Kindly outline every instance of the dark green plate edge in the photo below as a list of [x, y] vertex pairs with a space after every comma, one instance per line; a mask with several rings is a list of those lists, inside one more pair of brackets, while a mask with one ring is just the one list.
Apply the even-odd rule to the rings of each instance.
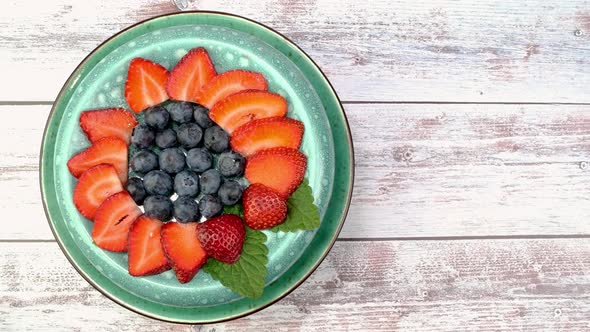
[[[103, 42], [82, 61], [68, 79], [60, 91], [48, 117], [41, 146], [40, 159], [40, 183], [43, 205], [51, 229], [62, 251], [77, 271], [96, 289], [115, 302], [131, 310], [148, 317], [175, 323], [198, 324], [221, 322], [245, 316], [266, 308], [290, 293], [312, 274], [326, 256], [339, 235], [347, 214], [351, 199], [354, 179], [354, 155], [350, 128], [341, 103], [325, 75], [307, 54], [286, 37], [271, 28], [249, 19], [236, 15], [211, 11], [189, 11], [162, 15], [139, 22], [125, 29]], [[256, 299], [242, 299], [233, 303], [207, 307], [184, 308], [165, 305], [145, 300], [130, 293], [116, 285], [96, 269], [79, 250], [72, 250], [68, 248], [77, 248], [64, 223], [53, 222], [62, 218], [54, 186], [54, 172], [55, 142], [60, 123], [66, 106], [77, 86], [77, 79], [85, 75], [107, 54], [127, 41], [150, 31], [174, 25], [194, 24], [194, 23], [233, 27], [257, 37], [274, 47], [292, 60], [306, 76], [320, 97], [330, 123], [334, 143], [335, 161], [334, 186], [331, 198], [321, 225], [313, 239], [300, 258], [281, 276], [265, 288], [262, 296]]]

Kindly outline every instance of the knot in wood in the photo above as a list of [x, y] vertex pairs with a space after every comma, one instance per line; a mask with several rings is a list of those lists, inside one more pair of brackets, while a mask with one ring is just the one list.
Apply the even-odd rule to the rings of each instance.
[[413, 157], [413, 153], [412, 150], [408, 149], [409, 150], [405, 150], [402, 154], [402, 160], [407, 161], [411, 161]]

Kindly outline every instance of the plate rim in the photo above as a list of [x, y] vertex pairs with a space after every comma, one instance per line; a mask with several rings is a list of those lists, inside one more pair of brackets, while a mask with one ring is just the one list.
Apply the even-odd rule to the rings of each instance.
[[[355, 172], [355, 154], [349, 122], [340, 99], [337, 94], [332, 84], [317, 63], [300, 47], [286, 36], [271, 27], [252, 19], [239, 15], [220, 11], [198, 10], [185, 11], [162, 14], [145, 19], [128, 26], [106, 39], [89, 52], [75, 68], [64, 83], [57, 96], [47, 117], [42, 137], [39, 156], [39, 181], [43, 207], [47, 222], [60, 249], [69, 262], [80, 275], [95, 289], [110, 300], [126, 309], [146, 317], [164, 322], [186, 324], [208, 324], [229, 321], [250, 315], [269, 307], [285, 297], [297, 288], [313, 274], [326, 257], [333, 247], [342, 229], [349, 210], [354, 186]], [[317, 70], [337, 104], [343, 121], [349, 157], [346, 193], [342, 213], [332, 237], [322, 253], [310, 269], [294, 283], [282, 291], [271, 300], [261, 305], [233, 314], [227, 315], [222, 318], [209, 320], [197, 319], [186, 320], [174, 319], [139, 308], [119, 299], [101, 286], [81, 268], [79, 264], [70, 254], [54, 225], [47, 203], [44, 170], [44, 153], [47, 141], [47, 135], [50, 124], [59, 103], [68, 87], [76, 82], [78, 73], [96, 52], [116, 38], [130, 30], [158, 19], [182, 15], [214, 15], [227, 17], [233, 19], [242, 20], [266, 30], [303, 54], [305, 60], [309, 61], [313, 68]]]

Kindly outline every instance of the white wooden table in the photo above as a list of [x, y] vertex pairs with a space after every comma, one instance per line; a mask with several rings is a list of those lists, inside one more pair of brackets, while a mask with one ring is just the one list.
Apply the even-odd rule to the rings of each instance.
[[134, 331], [185, 330], [203, 331], [282, 330], [448, 331], [499, 330], [589, 331], [590, 325], [590, 4], [587, 0], [537, 1], [316, 0], [192, 1], [189, 8], [225, 11], [256, 19], [286, 34], [314, 58], [336, 87], [350, 121], [356, 151], [356, 183], [353, 200], [344, 229], [329, 256], [308, 281], [280, 302], [252, 316], [223, 324], [195, 327], [157, 322], [125, 310], [98, 293], [74, 271], [56, 244], [44, 216], [38, 186], [38, 154], [44, 122], [59, 88], [83, 57], [106, 38], [137, 21], [176, 10], [169, 0], [63, 0], [27, 1], [3, 0], [0, 15], [0, 137], [0, 331], [79, 330]]

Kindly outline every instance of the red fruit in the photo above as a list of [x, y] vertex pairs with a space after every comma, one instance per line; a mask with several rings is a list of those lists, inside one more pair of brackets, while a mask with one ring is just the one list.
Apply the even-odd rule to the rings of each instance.
[[282, 147], [277, 147], [260, 151], [249, 158], [246, 165], [245, 172], [245, 177], [251, 184], [258, 183], [262, 184], [276, 191], [286, 200], [302, 181], [305, 173], [307, 159], [305, 155], [295, 149]]
[[259, 151], [266, 149], [278, 147], [286, 147], [296, 149], [300, 146], [304, 130], [304, 126], [302, 122], [292, 119], [284, 117], [273, 117], [261, 119], [251, 121], [239, 127], [232, 135], [230, 140], [231, 148], [245, 157], [249, 157]]
[[110, 196], [123, 190], [123, 187], [116, 170], [113, 166], [106, 164], [100, 164], [87, 170], [80, 176], [79, 180], [74, 189], [73, 197], [73, 201], [76, 207], [81, 214], [88, 219], [93, 220], [100, 205]]
[[129, 65], [127, 80], [125, 86], [125, 97], [128, 104], [135, 113], [139, 113], [148, 107], [153, 106], [167, 100], [168, 96], [165, 88], [169, 73], [164, 67], [158, 64], [142, 58], [134, 58]]
[[280, 95], [265, 91], [248, 90], [233, 94], [220, 101], [214, 105], [209, 114], [212, 120], [231, 134], [236, 129], [246, 123], [253, 120], [271, 117], [283, 117], [287, 112], [287, 101]]
[[235, 263], [239, 258], [241, 254], [243, 245], [245, 238], [245, 229], [241, 218], [232, 214], [228, 214], [210, 219], [198, 225], [198, 237], [202, 246], [209, 256], [219, 261], [229, 264]]
[[106, 250], [117, 252], [123, 252], [127, 251], [129, 231], [133, 223], [142, 213], [127, 191], [122, 191], [109, 197], [101, 204], [96, 213], [92, 233], [92, 238], [97, 246]]
[[89, 140], [93, 143], [105, 137], [117, 137], [129, 144], [133, 129], [138, 123], [134, 115], [130, 112], [122, 108], [113, 108], [109, 109], [90, 110], [82, 112], [79, 119], [81, 128]]
[[192, 279], [207, 259], [207, 255], [198, 238], [198, 224], [194, 222], [185, 223], [173, 222], [169, 222], [162, 227], [161, 235], [162, 237], [161, 241], [166, 255], [172, 263], [173, 268], [180, 283], [187, 283]]
[[219, 101], [232, 94], [246, 90], [267, 90], [267, 84], [266, 80], [262, 74], [258, 73], [241, 70], [233, 70], [221, 74], [215, 77], [198, 91], [196, 101], [200, 104], [205, 106], [210, 109]]
[[96, 141], [93, 145], [72, 157], [67, 164], [69, 170], [72, 175], [77, 178], [86, 170], [94, 166], [101, 164], [109, 164], [114, 166], [122, 183], [127, 182], [128, 166], [128, 148], [126, 142], [116, 137], [106, 137]]
[[177, 64], [171, 71], [166, 84], [166, 91], [171, 99], [187, 101], [195, 101], [198, 91], [216, 75], [214, 66], [205, 48], [199, 47], [190, 50]]
[[143, 215], [136, 219], [132, 225], [129, 233], [128, 242], [128, 254], [129, 266], [128, 270], [130, 275], [135, 276], [142, 276], [158, 274], [170, 269], [170, 265], [162, 247], [161, 240], [161, 229], [163, 224], [160, 220]]
[[281, 223], [285, 220], [287, 212], [287, 206], [285, 200], [275, 191], [261, 184], [252, 184], [243, 193], [244, 218], [247, 225], [251, 228], [257, 230], [271, 228]]

